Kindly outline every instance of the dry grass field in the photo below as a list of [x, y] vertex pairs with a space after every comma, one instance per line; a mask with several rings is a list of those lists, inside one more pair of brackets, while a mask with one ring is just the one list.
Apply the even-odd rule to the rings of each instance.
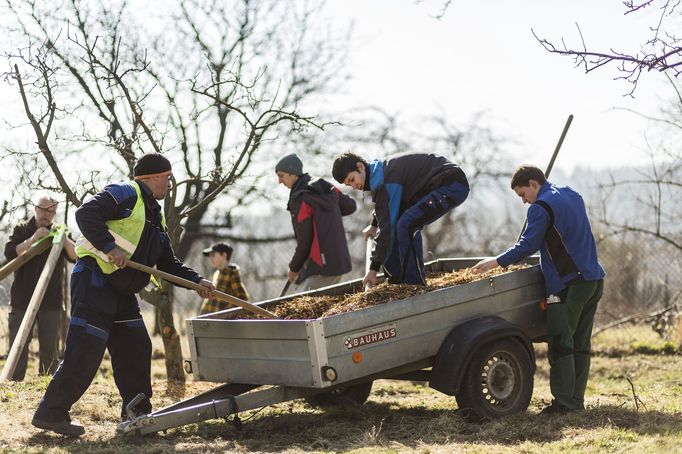
[[[643, 326], [608, 330], [595, 338], [595, 355], [585, 411], [562, 416], [538, 416], [539, 410], [550, 401], [544, 344], [537, 344], [538, 362], [533, 399], [527, 413], [479, 424], [468, 423], [458, 415], [455, 400], [418, 383], [386, 381], [376, 381], [368, 402], [363, 406], [320, 409], [311, 407], [302, 401], [283, 403], [254, 412], [242, 413], [243, 425], [239, 430], [230, 422], [218, 419], [139, 438], [123, 438], [115, 434], [119, 410], [119, 399], [114, 385], [109, 362], [105, 359], [92, 386], [72, 410], [72, 416], [86, 425], [86, 434], [78, 439], [69, 439], [30, 427], [32, 414], [48, 382], [48, 378], [36, 376], [34, 359], [26, 382], [0, 384], [0, 452], [156, 453], [179, 452], [299, 453], [304, 452], [397, 453], [475, 452], [482, 453], [525, 452], [594, 452], [670, 453], [682, 451], [682, 358], [678, 343], [666, 346], [655, 333]], [[154, 407], [159, 408], [215, 386], [211, 383], [169, 384], [164, 379], [163, 359], [154, 359]]]

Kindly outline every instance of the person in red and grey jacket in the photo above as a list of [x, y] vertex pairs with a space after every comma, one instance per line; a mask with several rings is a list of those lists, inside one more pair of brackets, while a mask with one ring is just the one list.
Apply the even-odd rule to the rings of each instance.
[[343, 274], [347, 273], [352, 269], [342, 217], [353, 213], [356, 209], [356, 202], [330, 183], [321, 178], [313, 181], [309, 175], [303, 172], [302, 162], [296, 154], [289, 154], [280, 159], [275, 168], [279, 182], [291, 190], [287, 207], [290, 212], [297, 245], [294, 254], [289, 264], [288, 281], [296, 285], [287, 292], [291, 294], [311, 290], [341, 282]]

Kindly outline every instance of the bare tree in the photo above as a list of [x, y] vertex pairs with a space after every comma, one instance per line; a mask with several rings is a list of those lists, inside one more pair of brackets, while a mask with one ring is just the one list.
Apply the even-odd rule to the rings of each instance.
[[[150, 9], [142, 25], [141, 4], [132, 10], [126, 1], [109, 3], [72, 0], [59, 4], [7, 0], [6, 7], [13, 20], [12, 32], [25, 43], [18, 51], [7, 54], [12, 65], [5, 77], [18, 88], [40, 152], [32, 166], [24, 156], [24, 179], [47, 163], [50, 171], [40, 182], [30, 178], [32, 186], [59, 188], [74, 206], [111, 179], [130, 175], [137, 156], [146, 151], [164, 152], [174, 163], [175, 184], [164, 204], [167, 225], [177, 255], [182, 258], [188, 252], [211, 205], [218, 201], [224, 211], [250, 202], [256, 179], [245, 185], [233, 184], [258, 171], [256, 156], [280, 137], [298, 135], [308, 127], [323, 128], [327, 123], [312, 116], [299, 114], [299, 105], [307, 98], [321, 93], [339, 79], [345, 49], [319, 26], [320, 2], [303, 2], [291, 7], [276, 1], [218, 1], [180, 0], [161, 15]], [[168, 379], [183, 379], [179, 338], [173, 323], [170, 288], [165, 285], [144, 297], [159, 309], [159, 322], [166, 352]], [[6, 149], [5, 156], [22, 159], [22, 151]]]
[[[436, 2], [437, 4], [437, 12], [433, 13], [430, 13], [431, 17], [439, 20], [443, 18], [452, 4], [452, 0], [440, 0]], [[426, 0], [414, 0], [415, 4], [423, 4]]]
[[[625, 298], [614, 302], [617, 314], [629, 313], [617, 307], [624, 304], [631, 309], [642, 309], [647, 312], [663, 308], [673, 308], [664, 313], [667, 327], [679, 310], [679, 290], [682, 286], [682, 270], [679, 258], [682, 252], [682, 166], [682, 154], [677, 147], [682, 129], [678, 119], [682, 101], [674, 84], [676, 96], [675, 102], [658, 117], [646, 116], [652, 125], [647, 143], [650, 165], [642, 167], [629, 167], [611, 170], [607, 180], [597, 185], [601, 195], [601, 203], [596, 212], [600, 230], [600, 253], [609, 264], [609, 294]], [[611, 296], [607, 301], [614, 300]]]
[[615, 79], [624, 80], [631, 84], [629, 95], [633, 94], [643, 73], [653, 71], [668, 73], [677, 78], [682, 68], [682, 38], [677, 33], [677, 27], [680, 21], [679, 0], [653, 0], [639, 1], [627, 0], [623, 2], [625, 9], [625, 15], [632, 14], [641, 14], [646, 10], [654, 13], [653, 23], [650, 27], [650, 35], [646, 42], [642, 43], [640, 49], [619, 50], [615, 43], [607, 50], [596, 50], [589, 48], [585, 40], [580, 26], [576, 24], [578, 35], [581, 43], [579, 47], [568, 45], [562, 37], [560, 45], [546, 38], [541, 38], [534, 30], [533, 33], [538, 42], [549, 52], [573, 58], [576, 66], [582, 67], [587, 74], [602, 67], [616, 65], [619, 74]]
[[[612, 236], [627, 232], [634, 232], [654, 238], [665, 243], [682, 252], [682, 231], [680, 227], [682, 213], [679, 201], [682, 194], [682, 155], [669, 153], [666, 159], [659, 159], [653, 154], [649, 169], [633, 169], [635, 175], [626, 177], [618, 177], [611, 174], [609, 181], [599, 185], [604, 195], [601, 206], [600, 221], [608, 230], [608, 235]], [[627, 202], [628, 207], [624, 208], [622, 203], [614, 202], [617, 197]], [[624, 214], [625, 209], [634, 210], [635, 216]]]
[[652, 126], [646, 137], [646, 145], [648, 149], [649, 165], [643, 168], [620, 169], [619, 173], [611, 172], [608, 180], [598, 186], [603, 194], [600, 210], [600, 220], [607, 230], [607, 237], [627, 232], [634, 232], [667, 244], [682, 253], [682, 231], [680, 227], [682, 218], [682, 153], [677, 145], [682, 133], [682, 123], [679, 118], [682, 113], [682, 96], [673, 79], [668, 76], [670, 84], [675, 96], [669, 106], [661, 108], [661, 115], [653, 116], [630, 111], [634, 114], [644, 117]]
[[[647, 168], [619, 169], [611, 173], [609, 181], [600, 184], [601, 205], [597, 211], [601, 231], [601, 248], [609, 252], [608, 242], [623, 238], [656, 245], [655, 251], [650, 251], [647, 262], [654, 262], [663, 255], [663, 263], [677, 263], [682, 247], [682, 232], [681, 225], [682, 156], [677, 145], [682, 127], [679, 119], [682, 112], [682, 97], [675, 81], [682, 67], [682, 38], [677, 33], [680, 16], [679, 1], [661, 0], [623, 1], [626, 15], [652, 13], [652, 23], [649, 37], [637, 50], [619, 50], [615, 42], [607, 51], [596, 51], [588, 46], [578, 25], [578, 33], [581, 43], [580, 47], [568, 46], [562, 38], [560, 46], [533, 33], [542, 46], [549, 52], [573, 58], [576, 66], [581, 67], [588, 73], [603, 67], [615, 65], [618, 72], [617, 80], [624, 80], [632, 85], [628, 94], [632, 96], [644, 72], [656, 71], [664, 73], [674, 92], [673, 102], [657, 116], [647, 115], [635, 111], [631, 112], [644, 118], [654, 127], [645, 140], [651, 162]], [[635, 264], [639, 268], [630, 267], [609, 279], [617, 285], [619, 281], [622, 288], [612, 288], [610, 292], [631, 296], [646, 294], [645, 304], [669, 306], [672, 293], [670, 287], [681, 287], [680, 269], [660, 264], [657, 269], [644, 270], [642, 266], [643, 256], [638, 256]], [[619, 253], [612, 263], [622, 268], [624, 259]], [[644, 283], [654, 282], [662, 292], [643, 287]], [[619, 244], [615, 249], [624, 253], [628, 243]]]

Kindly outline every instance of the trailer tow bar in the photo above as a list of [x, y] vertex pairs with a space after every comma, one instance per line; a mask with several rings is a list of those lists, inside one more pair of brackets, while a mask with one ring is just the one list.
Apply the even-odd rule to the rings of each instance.
[[177, 405], [170, 411], [162, 409], [147, 415], [143, 415], [121, 423], [117, 427], [117, 435], [143, 435], [181, 426], [213, 419], [217, 419], [236, 413], [237, 409], [242, 412], [319, 393], [329, 389], [304, 388], [281, 386], [274, 386], [269, 388], [257, 390], [237, 395], [232, 395], [202, 403], [178, 408]]

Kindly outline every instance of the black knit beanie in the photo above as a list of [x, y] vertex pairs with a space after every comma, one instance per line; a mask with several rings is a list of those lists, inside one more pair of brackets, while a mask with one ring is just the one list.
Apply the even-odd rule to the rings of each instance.
[[153, 176], [171, 171], [172, 169], [170, 161], [162, 155], [154, 152], [145, 154], [139, 158], [133, 169], [133, 174], [135, 178], [145, 176]]

